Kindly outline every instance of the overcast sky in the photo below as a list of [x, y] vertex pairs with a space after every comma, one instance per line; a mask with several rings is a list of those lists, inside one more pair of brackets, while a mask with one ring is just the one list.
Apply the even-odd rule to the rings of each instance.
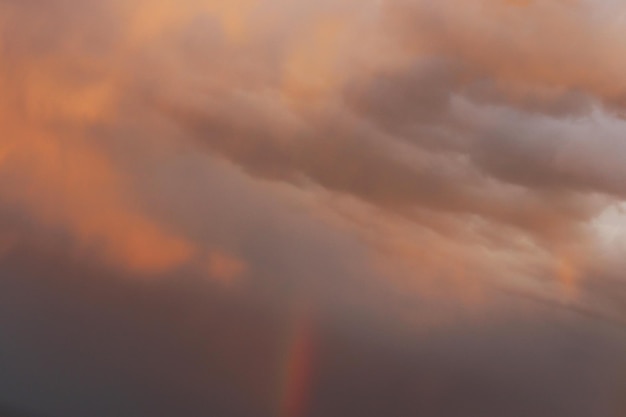
[[626, 405], [626, 129], [626, 3], [611, 0], [0, 0], [0, 404], [30, 417], [418, 417], [624, 417]]

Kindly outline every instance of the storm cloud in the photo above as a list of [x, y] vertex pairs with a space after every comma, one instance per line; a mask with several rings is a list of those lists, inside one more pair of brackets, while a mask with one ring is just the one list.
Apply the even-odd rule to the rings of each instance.
[[622, 253], [626, 245], [624, 144], [626, 81], [624, 6], [618, 1], [392, 0], [289, 1], [285, 0], [0, 1], [0, 391], [0, 403], [41, 416], [351, 416], [407, 415], [564, 416], [623, 416], [626, 297]]

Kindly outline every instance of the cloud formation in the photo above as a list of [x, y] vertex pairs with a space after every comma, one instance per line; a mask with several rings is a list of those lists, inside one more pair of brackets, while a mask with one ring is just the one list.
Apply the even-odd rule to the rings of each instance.
[[[624, 5], [612, 0], [447, 0], [321, 0], [184, 0], [28, 1], [0, 0], [0, 270], [10, 278], [2, 281], [2, 325], [17, 342], [0, 342], [10, 357], [21, 358], [13, 377], [41, 379], [41, 394], [35, 399], [8, 387], [4, 398], [52, 414], [109, 415], [89, 399], [119, 407], [118, 415], [186, 414], [275, 415], [277, 398], [267, 390], [281, 361], [274, 356], [295, 304], [311, 305], [313, 321], [319, 320], [321, 349], [329, 349], [309, 386], [320, 394], [293, 408], [312, 415], [424, 414], [458, 416], [457, 403], [484, 415], [621, 415], [624, 408], [615, 399], [623, 381], [610, 369], [624, 369], [616, 353], [625, 343], [617, 328], [626, 320], [622, 254], [624, 243], [625, 114]], [[554, 377], [563, 388], [546, 390], [545, 409], [527, 405], [539, 379], [510, 364], [516, 360], [543, 375], [546, 368], [569, 377]], [[49, 399], [76, 389], [77, 381], [90, 381], [75, 410]], [[58, 390], [50, 390], [50, 376], [61, 371], [53, 363], [67, 364], [74, 372]], [[433, 386], [416, 377], [433, 357]], [[505, 380], [502, 403], [484, 394], [498, 386], [493, 380]], [[41, 353], [36, 347], [20, 353], [21, 347], [49, 344], [50, 360], [34, 360]], [[464, 360], [456, 346], [473, 342], [477, 355]], [[403, 336], [416, 351], [396, 357]], [[359, 353], [357, 346], [370, 337], [383, 342]], [[603, 390], [570, 381], [573, 377], [598, 381]], [[560, 362], [559, 354], [576, 344], [582, 350]], [[380, 405], [353, 401], [354, 397], [374, 398], [382, 390]], [[96, 323], [90, 340], [81, 343], [89, 319]], [[398, 380], [405, 391], [392, 394], [384, 389]], [[129, 386], [114, 386], [128, 376], [120, 364], [131, 367]], [[512, 349], [511, 338], [539, 357]], [[79, 356], [81, 344], [98, 361]], [[110, 382], [96, 383], [92, 375], [108, 375]], [[164, 402], [158, 405], [141, 403], [157, 396]], [[610, 329], [594, 332], [590, 320]], [[372, 378], [359, 376], [359, 369], [371, 370]], [[361, 322], [384, 323], [362, 330]], [[434, 327], [443, 337], [424, 336]], [[108, 374], [106, 361], [120, 365]], [[141, 357], [145, 345], [154, 356]]]

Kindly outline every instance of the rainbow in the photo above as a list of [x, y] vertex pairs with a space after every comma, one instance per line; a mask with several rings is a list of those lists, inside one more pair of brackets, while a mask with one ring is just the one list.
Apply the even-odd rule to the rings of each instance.
[[290, 327], [286, 345], [285, 354], [281, 369], [278, 408], [278, 417], [306, 417], [311, 398], [312, 378], [315, 345], [314, 340], [314, 327], [310, 309], [301, 307], [298, 310]]

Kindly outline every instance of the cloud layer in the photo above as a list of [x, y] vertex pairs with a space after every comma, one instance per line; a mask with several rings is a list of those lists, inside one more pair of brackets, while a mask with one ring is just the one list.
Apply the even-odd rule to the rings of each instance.
[[[161, 406], [163, 415], [274, 415], [281, 401], [267, 388], [279, 379], [281, 337], [299, 316], [292, 304], [310, 305], [312, 321], [319, 322], [321, 361], [309, 387], [320, 395], [299, 412], [313, 415], [460, 414], [453, 404], [464, 404], [479, 415], [622, 415], [624, 408], [616, 400], [624, 382], [614, 372], [624, 366], [617, 353], [624, 343], [620, 328], [626, 319], [622, 250], [626, 236], [622, 200], [626, 197], [625, 144], [626, 62], [623, 57], [625, 7], [611, 0], [447, 0], [342, 0], [338, 1], [236, 0], [0, 1], [0, 266], [7, 341], [0, 341], [7, 358], [19, 359], [0, 385], [5, 401], [53, 415], [155, 415]], [[548, 371], [567, 375], [553, 380], [558, 390], [541, 383], [545, 408], [527, 405]], [[41, 380], [40, 392], [29, 397], [22, 388], [10, 388], [9, 378]], [[69, 399], [53, 401], [81, 384], [88, 381], [73, 411]], [[61, 363], [72, 371], [60, 388], [49, 390]], [[493, 380], [505, 381], [501, 402], [484, 394], [498, 385]], [[417, 378], [431, 359], [434, 383]], [[476, 348], [465, 360], [457, 347], [466, 342]], [[399, 379], [406, 392], [390, 393], [386, 388]], [[353, 399], [374, 397], [380, 392], [380, 405]], [[597, 380], [600, 390], [571, 379]], [[361, 351], [356, 346], [374, 338], [377, 342]], [[398, 353], [403, 342], [415, 350]], [[530, 376], [516, 360], [538, 373]], [[155, 356], [141, 357], [146, 345]], [[119, 367], [107, 372], [107, 360]], [[373, 376], [362, 379], [360, 367]], [[164, 404], [147, 404], [158, 396]]]

